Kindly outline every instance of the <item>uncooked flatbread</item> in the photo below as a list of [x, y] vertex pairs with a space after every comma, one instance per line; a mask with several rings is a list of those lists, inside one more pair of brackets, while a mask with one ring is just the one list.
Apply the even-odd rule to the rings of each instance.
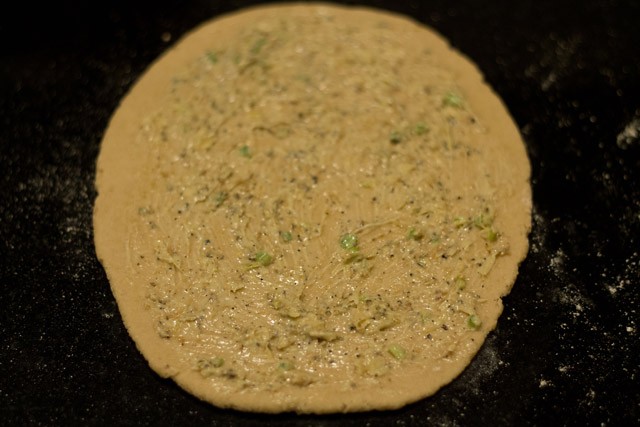
[[504, 107], [474, 66], [430, 30], [404, 17], [370, 9], [311, 4], [270, 6], [242, 11], [207, 23], [186, 36], [155, 63], [134, 86], [112, 118], [98, 159], [94, 223], [96, 251], [104, 266], [127, 329], [152, 368], [200, 398], [218, 406], [261, 412], [293, 411], [319, 413], [392, 409], [428, 396], [456, 377], [469, 363], [502, 312], [501, 298], [509, 292], [528, 247], [531, 203], [528, 161], [522, 139]]

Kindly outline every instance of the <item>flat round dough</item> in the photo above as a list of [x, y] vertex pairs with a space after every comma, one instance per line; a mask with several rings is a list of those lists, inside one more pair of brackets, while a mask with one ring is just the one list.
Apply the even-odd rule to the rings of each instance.
[[530, 168], [522, 140], [504, 105], [484, 82], [476, 67], [432, 31], [407, 18], [378, 10], [318, 4], [276, 5], [245, 10], [213, 20], [188, 34], [149, 68], [124, 99], [106, 131], [98, 161], [94, 221], [96, 252], [106, 271], [126, 327], [150, 366], [194, 395], [217, 406], [249, 411], [325, 413], [397, 408], [430, 395], [455, 378], [469, 364], [502, 312], [501, 298], [510, 291], [527, 250], [531, 211]]

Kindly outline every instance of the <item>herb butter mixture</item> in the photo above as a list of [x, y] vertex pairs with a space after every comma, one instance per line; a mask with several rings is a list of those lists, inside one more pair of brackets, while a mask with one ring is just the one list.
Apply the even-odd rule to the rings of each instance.
[[217, 405], [255, 411], [335, 412], [395, 408], [433, 393], [463, 370], [495, 325], [502, 308], [500, 297], [509, 291], [526, 251], [530, 217], [529, 167], [523, 144], [505, 109], [485, 85], [476, 69], [428, 30], [404, 18], [369, 10], [320, 5], [257, 8], [208, 23], [187, 37], [150, 69], [125, 99], [106, 133], [98, 165], [95, 231], [97, 252], [107, 271], [127, 328], [152, 367], [198, 396]]

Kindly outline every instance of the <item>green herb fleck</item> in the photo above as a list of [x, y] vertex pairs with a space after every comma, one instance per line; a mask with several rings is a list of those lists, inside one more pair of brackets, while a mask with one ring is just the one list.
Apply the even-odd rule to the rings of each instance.
[[296, 79], [308, 85], [312, 83], [312, 80], [310, 76], [306, 74], [300, 74], [296, 76]]
[[471, 328], [477, 330], [481, 327], [482, 323], [481, 319], [476, 315], [474, 314], [468, 317], [467, 321], [467, 325]]
[[424, 235], [422, 231], [414, 227], [411, 227], [408, 232], [406, 237], [410, 240], [418, 241], [422, 239]]
[[427, 125], [425, 123], [421, 122], [415, 125], [414, 131], [415, 135], [419, 136], [425, 134], [429, 129]]
[[201, 371], [206, 370], [212, 368], [219, 368], [223, 366], [224, 364], [224, 359], [220, 357], [213, 357], [215, 358], [207, 359], [202, 359], [197, 362], [197, 368]]
[[294, 369], [294, 365], [292, 362], [288, 361], [281, 361], [278, 365], [278, 369], [285, 371], [288, 371]]
[[466, 288], [467, 282], [465, 277], [460, 275], [459, 275], [454, 279], [454, 283], [457, 289], [459, 290], [463, 290]]
[[358, 251], [356, 250], [358, 250], [357, 246], [358, 242], [357, 236], [353, 234], [348, 233], [341, 236], [341, 237], [339, 242], [341, 247], [346, 250]]
[[252, 156], [249, 146], [245, 145], [241, 147], [240, 147], [239, 151], [241, 156], [245, 157], [246, 158], [251, 158]]
[[397, 344], [393, 344], [388, 348], [388, 352], [396, 359], [401, 360], [405, 358], [406, 356], [406, 350], [401, 346]]
[[224, 364], [224, 359], [220, 357], [215, 357], [209, 361], [212, 367], [222, 367]]
[[212, 51], [208, 51], [206, 54], [206, 58], [208, 59], [211, 64], [216, 64], [218, 61], [218, 55], [216, 52]]
[[491, 228], [486, 228], [483, 233], [483, 237], [488, 241], [490, 242], [494, 242], [497, 240], [498, 236], [497, 232]]
[[402, 140], [402, 136], [400, 132], [398, 131], [392, 131], [389, 136], [389, 139], [392, 144], [399, 144]]
[[444, 96], [443, 101], [443, 105], [445, 106], [457, 108], [462, 108], [464, 104], [464, 102], [463, 98], [459, 95], [453, 92], [449, 92]]
[[263, 251], [259, 251], [254, 255], [250, 258], [252, 262], [247, 265], [247, 269], [250, 270], [255, 269], [260, 267], [264, 267], [268, 266], [273, 263], [274, 259], [268, 252]]
[[266, 43], [267, 42], [267, 38], [265, 37], [261, 37], [254, 43], [249, 52], [253, 55], [258, 55]]
[[225, 191], [221, 191], [217, 193], [216, 194], [214, 198], [215, 206], [218, 207], [222, 205], [228, 197], [228, 193], [224, 192]]
[[262, 266], [267, 266], [273, 263], [273, 258], [269, 253], [262, 251], [256, 253], [255, 258], [256, 262], [258, 263]]
[[293, 237], [292, 233], [288, 231], [280, 231], [279, 235], [280, 235], [281, 240], [284, 242], [288, 242], [292, 241]]
[[359, 299], [360, 302], [365, 303], [370, 303], [374, 300], [373, 297], [372, 297], [368, 295], [360, 294], [358, 299]]
[[465, 217], [459, 216], [461, 217], [457, 217], [453, 220], [455, 228], [460, 228], [464, 227], [467, 223], [467, 221]]
[[479, 214], [479, 215], [473, 218], [473, 224], [478, 228], [482, 229], [490, 226], [493, 222], [493, 217], [489, 214]]

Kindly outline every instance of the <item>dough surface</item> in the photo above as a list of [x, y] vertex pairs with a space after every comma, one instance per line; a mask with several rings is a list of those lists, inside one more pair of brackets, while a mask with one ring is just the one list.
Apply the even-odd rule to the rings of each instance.
[[432, 394], [455, 378], [471, 361], [502, 312], [502, 297], [510, 291], [528, 247], [531, 211], [530, 168], [522, 140], [504, 105], [484, 82], [477, 68], [429, 29], [405, 17], [377, 10], [320, 4], [257, 7], [218, 18], [193, 30], [150, 67], [120, 104], [105, 134], [97, 166], [94, 224], [96, 252], [105, 269], [127, 329], [153, 370], [213, 405], [249, 411], [327, 413], [397, 408]]

